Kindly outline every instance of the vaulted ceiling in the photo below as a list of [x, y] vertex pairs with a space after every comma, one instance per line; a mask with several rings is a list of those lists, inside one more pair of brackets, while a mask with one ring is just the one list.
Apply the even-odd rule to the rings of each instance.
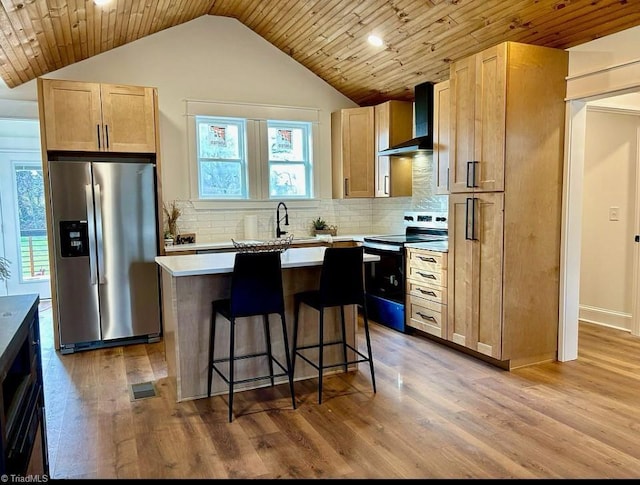
[[[425, 81], [437, 82], [449, 77], [449, 63], [506, 40], [566, 49], [640, 24], [640, 0], [265, 0], [113, 0], [103, 7], [95, 6], [93, 0], [0, 0], [0, 76], [10, 88], [71, 64], [204, 15], [215, 15], [235, 18], [360, 105], [370, 105], [390, 99], [413, 99], [413, 86]], [[365, 41], [372, 32], [384, 38], [384, 46], [376, 48]]]

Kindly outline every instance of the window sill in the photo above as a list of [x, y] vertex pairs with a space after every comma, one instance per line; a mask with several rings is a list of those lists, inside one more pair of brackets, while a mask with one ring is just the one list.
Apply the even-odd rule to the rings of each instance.
[[321, 203], [321, 199], [289, 199], [284, 198], [280, 199], [260, 200], [202, 200], [200, 199], [190, 200], [195, 210], [238, 210], [257, 209], [272, 210], [279, 202], [283, 202], [291, 209], [307, 209], [318, 208]]

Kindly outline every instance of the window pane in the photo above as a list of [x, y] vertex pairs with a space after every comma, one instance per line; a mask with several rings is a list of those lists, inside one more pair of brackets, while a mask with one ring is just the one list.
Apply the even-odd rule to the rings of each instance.
[[241, 140], [239, 132], [239, 125], [235, 123], [226, 123], [222, 120], [209, 122], [199, 123], [199, 158], [230, 159], [241, 159]]
[[22, 281], [30, 281], [49, 278], [49, 264], [44, 199], [44, 190], [42, 170], [38, 165], [15, 165], [15, 176], [20, 242], [20, 259], [19, 263]]
[[270, 196], [281, 196], [304, 197], [308, 197], [306, 168], [304, 164], [300, 163], [270, 163]]
[[202, 198], [229, 197], [244, 197], [243, 183], [242, 164], [238, 162], [209, 162], [205, 161], [200, 163], [200, 195]]
[[305, 161], [306, 132], [303, 128], [292, 126], [279, 126], [269, 126], [268, 130], [269, 144], [269, 161]]

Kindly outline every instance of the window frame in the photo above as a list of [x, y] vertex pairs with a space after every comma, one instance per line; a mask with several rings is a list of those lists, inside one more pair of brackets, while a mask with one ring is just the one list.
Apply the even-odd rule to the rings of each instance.
[[[319, 126], [320, 110], [316, 108], [293, 107], [211, 101], [186, 100], [187, 139], [191, 201], [195, 209], [230, 209], [271, 208], [275, 200], [286, 200], [289, 207], [316, 208], [320, 206], [319, 191], [320, 130]], [[198, 149], [196, 133], [197, 129], [196, 116], [215, 118], [242, 118], [246, 120], [246, 134], [245, 138], [247, 167], [247, 198], [200, 198]], [[309, 199], [296, 196], [270, 196], [269, 183], [268, 138], [267, 121], [289, 123], [308, 122], [310, 130], [308, 148], [311, 157], [308, 183], [310, 194]]]
[[[312, 124], [308, 122], [277, 120], [266, 120], [266, 139], [263, 146], [266, 147], [267, 153], [266, 160], [267, 178], [267, 195], [270, 200], [278, 199], [295, 200], [305, 200], [314, 198], [313, 183], [314, 174], [313, 171], [313, 128]], [[271, 160], [269, 153], [269, 140], [268, 131], [270, 127], [277, 128], [297, 128], [302, 129], [304, 138], [307, 138], [303, 148], [303, 156], [302, 160], [291, 161]], [[275, 164], [287, 164], [300, 166], [304, 166], [305, 176], [305, 193], [309, 195], [302, 196], [290, 195], [271, 195], [271, 167]]]
[[[248, 168], [249, 162], [247, 156], [247, 124], [245, 119], [241, 118], [204, 116], [199, 115], [195, 117], [196, 128], [195, 131], [196, 141], [196, 145], [195, 149], [197, 158], [198, 198], [202, 200], [244, 200], [249, 197], [248, 172]], [[219, 122], [238, 126], [238, 145], [239, 158], [212, 158], [202, 157], [200, 151], [200, 133], [199, 126], [202, 121], [208, 124]], [[217, 163], [228, 163], [239, 164], [242, 183], [240, 196], [232, 195], [225, 196], [221, 195], [213, 197], [202, 197], [202, 161]]]

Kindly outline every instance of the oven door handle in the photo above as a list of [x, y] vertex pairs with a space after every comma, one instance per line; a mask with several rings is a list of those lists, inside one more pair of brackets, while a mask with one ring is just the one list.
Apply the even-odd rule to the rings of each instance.
[[369, 254], [380, 255], [403, 255], [403, 246], [391, 246], [380, 244], [373, 242], [371, 242], [364, 245], [364, 252]]

